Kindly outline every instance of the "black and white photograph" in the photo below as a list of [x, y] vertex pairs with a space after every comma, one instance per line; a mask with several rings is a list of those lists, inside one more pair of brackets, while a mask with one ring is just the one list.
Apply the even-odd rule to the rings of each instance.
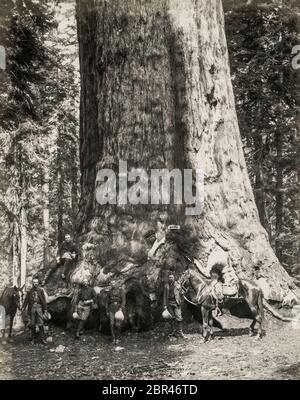
[[[199, 395], [198, 381], [294, 381], [300, 379], [300, 0], [0, 0], [0, 381], [148, 381], [146, 395]], [[136, 398], [138, 387], [129, 385], [120, 387], [107, 384], [101, 394]]]

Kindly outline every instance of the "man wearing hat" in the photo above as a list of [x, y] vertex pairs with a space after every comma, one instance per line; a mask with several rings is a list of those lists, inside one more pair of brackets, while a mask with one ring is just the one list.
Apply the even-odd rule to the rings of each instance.
[[70, 234], [66, 234], [65, 239], [61, 245], [58, 250], [57, 257], [57, 264], [63, 266], [62, 277], [64, 279], [65, 279], [70, 271], [71, 265], [72, 267], [72, 263], [76, 258], [78, 253], [77, 249], [72, 240]]
[[171, 335], [176, 337], [185, 338], [182, 328], [183, 322], [181, 306], [182, 306], [182, 291], [181, 286], [175, 279], [174, 271], [170, 270], [168, 274], [167, 281], [164, 286], [164, 290], [163, 301], [164, 311], [167, 309], [172, 317], [171, 324], [172, 322], [172, 331]]
[[32, 281], [33, 286], [32, 287], [27, 294], [23, 306], [23, 312], [28, 308], [27, 312], [29, 317], [29, 326], [31, 330], [31, 334], [32, 344], [36, 343], [37, 336], [37, 332], [40, 332], [41, 341], [44, 345], [47, 343], [45, 339], [44, 320], [44, 315], [47, 311], [47, 306], [45, 294], [44, 290], [39, 286], [39, 281], [37, 277], [34, 277]]

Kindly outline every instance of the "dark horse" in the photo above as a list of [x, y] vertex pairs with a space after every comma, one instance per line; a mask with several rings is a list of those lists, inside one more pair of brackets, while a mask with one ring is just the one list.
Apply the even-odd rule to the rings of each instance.
[[[13, 323], [17, 310], [17, 309], [21, 309], [21, 299], [20, 292], [22, 296], [22, 291], [18, 288], [15, 286], [11, 288], [5, 288], [0, 298], [0, 305], [1, 305], [5, 308], [6, 316], [8, 315], [10, 316], [9, 333], [9, 337], [13, 336], [12, 335], [12, 331]], [[2, 337], [6, 336], [5, 335], [5, 328], [2, 332]]]
[[[200, 306], [201, 310], [203, 325], [203, 337], [205, 342], [213, 338], [213, 331], [212, 327], [213, 323], [212, 311], [216, 309], [217, 301], [213, 293], [213, 282], [193, 270], [189, 270], [186, 274], [186, 279], [184, 284], [185, 294], [184, 296], [186, 301], [196, 306]], [[224, 297], [222, 308], [227, 308], [230, 312], [234, 307], [237, 302], [245, 302], [249, 307], [249, 316], [252, 320], [249, 330], [250, 330], [249, 334], [253, 337], [255, 324], [258, 323], [258, 338], [262, 338], [263, 334], [262, 325], [264, 317], [263, 300], [263, 293], [259, 286], [254, 282], [242, 279], [244, 280], [239, 280], [238, 295], [238, 299]]]

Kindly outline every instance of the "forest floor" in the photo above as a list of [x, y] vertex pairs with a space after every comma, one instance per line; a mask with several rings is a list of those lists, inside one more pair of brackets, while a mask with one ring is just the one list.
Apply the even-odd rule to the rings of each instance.
[[124, 333], [120, 346], [116, 348], [110, 344], [109, 337], [90, 331], [83, 335], [80, 341], [75, 341], [72, 335], [59, 328], [50, 327], [48, 334], [54, 341], [44, 346], [40, 344], [32, 346], [24, 334], [13, 337], [10, 342], [0, 344], [0, 379], [169, 379], [198, 379], [202, 380], [213, 379], [300, 379], [300, 330], [288, 323], [283, 323], [267, 317], [265, 326], [267, 335], [259, 341], [254, 337], [248, 337], [246, 328], [251, 322], [228, 316], [219, 318], [228, 330], [216, 333], [215, 339], [203, 345], [199, 331], [199, 324], [193, 323], [185, 326], [186, 339], [169, 340], [167, 333], [167, 326], [163, 324], [157, 325], [153, 331], [141, 333]]

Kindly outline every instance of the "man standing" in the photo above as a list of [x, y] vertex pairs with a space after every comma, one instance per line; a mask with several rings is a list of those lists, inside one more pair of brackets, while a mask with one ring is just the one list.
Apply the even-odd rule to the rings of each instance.
[[82, 333], [87, 320], [90, 314], [90, 312], [95, 301], [96, 294], [93, 288], [90, 286], [85, 282], [83, 282], [80, 289], [78, 294], [76, 310], [78, 315], [78, 322], [75, 336], [77, 340], [78, 339], [80, 338], [80, 334]]
[[31, 339], [32, 337], [32, 344], [36, 344], [37, 333], [39, 330], [42, 343], [46, 345], [45, 335], [43, 315], [47, 310], [47, 306], [45, 294], [43, 289], [39, 286], [39, 282], [38, 278], [33, 278], [32, 282], [33, 286], [26, 296], [23, 306], [23, 311], [25, 311], [28, 306], [29, 325], [32, 334]]
[[163, 300], [164, 310], [168, 310], [172, 317], [171, 324], [172, 322], [172, 331], [171, 335], [176, 337], [185, 338], [182, 328], [183, 322], [181, 307], [182, 305], [182, 294], [181, 285], [175, 280], [175, 276], [173, 272], [170, 272], [168, 275], [167, 281], [164, 286], [164, 291]]
[[[125, 291], [123, 287], [118, 287], [116, 280], [112, 280], [111, 283], [108, 295], [108, 311], [112, 340], [113, 344], [118, 344], [121, 332], [122, 323], [124, 319], [125, 308], [126, 302], [126, 298]], [[123, 319], [121, 318], [123, 313]]]
[[58, 250], [57, 257], [57, 262], [58, 264], [63, 266], [62, 277], [64, 279], [65, 279], [70, 270], [71, 265], [72, 267], [72, 262], [76, 257], [78, 252], [76, 247], [72, 241], [71, 238], [70, 234], [66, 234], [65, 239], [61, 245]]

